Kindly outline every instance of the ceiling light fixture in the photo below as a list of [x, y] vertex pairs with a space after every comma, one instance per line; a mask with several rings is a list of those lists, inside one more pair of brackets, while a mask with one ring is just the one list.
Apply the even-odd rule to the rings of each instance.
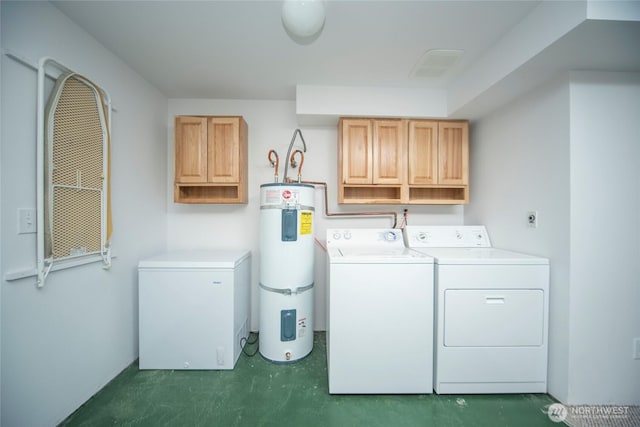
[[305, 44], [315, 40], [320, 33], [324, 25], [325, 17], [324, 6], [322, 0], [284, 0], [282, 10], [282, 22], [289, 36], [295, 41], [299, 43]]

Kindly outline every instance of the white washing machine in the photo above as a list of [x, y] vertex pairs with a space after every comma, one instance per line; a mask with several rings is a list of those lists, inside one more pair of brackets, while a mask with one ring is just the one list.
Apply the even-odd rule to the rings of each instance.
[[327, 328], [326, 332], [329, 394], [413, 394], [432, 393], [433, 347], [433, 258], [404, 247], [401, 229], [329, 229], [327, 233]]
[[548, 306], [549, 284], [549, 264], [548, 259], [492, 248], [485, 226], [408, 226], [403, 230], [406, 245], [435, 258], [436, 327], [435, 331], [434, 388], [438, 394], [479, 393], [543, 393], [547, 391]]

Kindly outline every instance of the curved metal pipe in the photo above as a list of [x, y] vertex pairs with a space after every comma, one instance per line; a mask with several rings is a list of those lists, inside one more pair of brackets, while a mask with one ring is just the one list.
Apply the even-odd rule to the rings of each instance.
[[[290, 158], [292, 148], [297, 135], [299, 134], [303, 144], [303, 151], [306, 152], [307, 150], [306, 143], [300, 129], [296, 129], [294, 132], [287, 152], [286, 159]], [[288, 182], [287, 180], [288, 168], [288, 163], [285, 164], [285, 169], [284, 173], [283, 182]]]
[[300, 150], [295, 150], [291, 155], [290, 159], [290, 163], [292, 168], [295, 168], [297, 164], [295, 161], [295, 156], [298, 152], [300, 155], [300, 163], [298, 169], [298, 178], [297, 180], [299, 184], [301, 181], [302, 169], [304, 161], [304, 153]]
[[[275, 167], [275, 171], [274, 176], [275, 183], [278, 183], [278, 179], [279, 161], [279, 157], [277, 153], [274, 149], [270, 149], [268, 153], [268, 159], [272, 167]], [[275, 156], [275, 160], [272, 159], [272, 154], [276, 155]]]

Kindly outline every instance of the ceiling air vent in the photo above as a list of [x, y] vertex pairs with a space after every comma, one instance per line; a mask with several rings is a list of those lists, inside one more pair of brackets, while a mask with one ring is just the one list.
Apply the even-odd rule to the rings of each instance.
[[463, 54], [463, 50], [447, 49], [434, 49], [426, 52], [420, 59], [414, 67], [409, 76], [412, 79], [420, 79], [437, 78], [442, 77], [450, 71], [457, 63]]

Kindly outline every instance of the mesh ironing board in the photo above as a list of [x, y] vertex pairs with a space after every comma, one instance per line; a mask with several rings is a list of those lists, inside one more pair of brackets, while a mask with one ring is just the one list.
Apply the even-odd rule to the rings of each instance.
[[45, 257], [50, 265], [56, 261], [100, 253], [106, 265], [110, 264], [109, 240], [112, 232], [110, 208], [109, 175], [109, 127], [101, 89], [84, 77], [75, 73], [65, 73], [58, 78], [49, 99], [45, 116], [45, 205], [44, 214], [45, 236]]

